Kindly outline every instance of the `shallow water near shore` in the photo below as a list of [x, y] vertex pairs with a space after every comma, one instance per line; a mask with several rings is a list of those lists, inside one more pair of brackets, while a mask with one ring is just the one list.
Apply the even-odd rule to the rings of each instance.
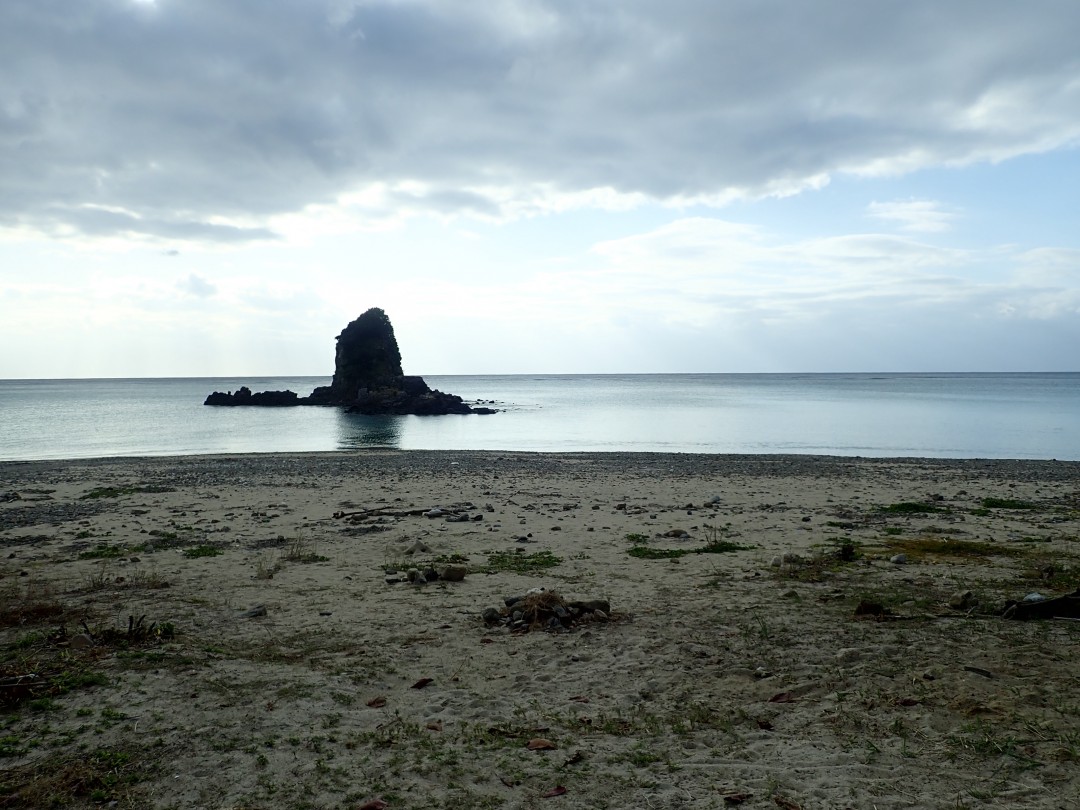
[[432, 387], [475, 401], [494, 401], [501, 412], [493, 416], [363, 417], [332, 408], [209, 408], [201, 403], [213, 390], [292, 390], [303, 395], [330, 381], [325, 377], [218, 378], [0, 381], [0, 460], [19, 460], [121, 456], [166, 456], [223, 453], [328, 451], [376, 447], [405, 449], [792, 454], [891, 457], [1080, 459], [1080, 373], [981, 374], [878, 374], [756, 374], [424, 376]]

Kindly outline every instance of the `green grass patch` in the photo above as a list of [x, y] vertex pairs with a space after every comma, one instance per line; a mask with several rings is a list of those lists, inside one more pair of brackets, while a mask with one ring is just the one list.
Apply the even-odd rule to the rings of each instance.
[[222, 549], [216, 546], [208, 545], [200, 545], [186, 549], [183, 553], [186, 558], [199, 558], [220, 556], [223, 552]]
[[101, 487], [93, 489], [81, 496], [80, 499], [84, 500], [91, 499], [114, 498], [141, 493], [162, 493], [175, 491], [174, 488], [161, 485], [130, 485], [119, 487]]
[[629, 533], [624, 537], [627, 541], [637, 546], [645, 545], [649, 542], [649, 538], [647, 535], [639, 533]]
[[1036, 504], [1028, 501], [1013, 499], [990, 497], [981, 500], [981, 506], [986, 509], [1031, 510], [1037, 508]]
[[955, 540], [938, 537], [920, 537], [889, 540], [886, 544], [890, 550], [904, 553], [911, 559], [940, 558], [965, 559], [985, 558], [994, 556], [1016, 558], [1028, 556], [1029, 551], [1025, 548], [987, 542]]
[[143, 752], [129, 752], [112, 748], [97, 748], [79, 757], [73, 757], [60, 753], [12, 770], [0, 777], [0, 804], [6, 807], [29, 807], [34, 808], [87, 806], [88, 802], [94, 805], [144, 806], [135, 797], [138, 783], [146, 779], [148, 759]]
[[80, 559], [118, 559], [126, 557], [135, 552], [144, 550], [144, 546], [133, 548], [117, 544], [100, 543], [96, 548], [83, 552], [78, 555]]
[[12, 735], [0, 737], [0, 758], [5, 758], [18, 757], [26, 753], [26, 748], [21, 744], [21, 740], [18, 736]]
[[558, 565], [563, 561], [549, 551], [539, 551], [532, 554], [526, 554], [520, 550], [515, 551], [499, 551], [489, 552], [487, 565], [478, 570], [482, 573], [494, 573], [504, 571], [519, 573], [527, 573], [547, 569]]
[[943, 508], [924, 502], [900, 502], [881, 507], [880, 510], [889, 514], [926, 514], [939, 513], [945, 511]]
[[664, 549], [640, 545], [628, 549], [628, 555], [641, 559], [674, 559], [693, 554], [703, 554], [724, 553], [736, 551], [748, 550], [748, 547], [723, 540], [718, 540], [704, 546], [688, 549]]

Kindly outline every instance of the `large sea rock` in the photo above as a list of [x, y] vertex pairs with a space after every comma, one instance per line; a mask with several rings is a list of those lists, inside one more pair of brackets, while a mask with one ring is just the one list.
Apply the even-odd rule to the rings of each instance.
[[335, 372], [330, 385], [316, 388], [308, 397], [300, 397], [292, 391], [281, 391], [253, 393], [244, 386], [235, 393], [212, 392], [203, 404], [219, 406], [272, 406], [311, 405], [344, 407], [347, 411], [365, 414], [406, 414], [427, 415], [496, 413], [492, 408], [470, 406], [458, 396], [431, 389], [421, 377], [403, 375], [399, 347], [390, 321], [383, 309], [371, 308], [352, 322], [338, 335], [335, 356]]

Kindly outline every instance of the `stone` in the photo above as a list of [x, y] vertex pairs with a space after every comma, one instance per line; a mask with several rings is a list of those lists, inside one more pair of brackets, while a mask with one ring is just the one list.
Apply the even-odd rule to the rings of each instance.
[[486, 607], [481, 614], [481, 618], [487, 623], [492, 624], [501, 621], [502, 617], [501, 611], [495, 607]]
[[82, 650], [91, 648], [95, 646], [93, 639], [86, 633], [73, 636], [68, 643], [71, 650]]
[[906, 555], [902, 553], [891, 556], [890, 558], [890, 562], [897, 565], [901, 565], [906, 564], [908, 560]]
[[300, 404], [298, 395], [291, 391], [272, 391], [253, 393], [246, 386], [242, 386], [234, 393], [212, 392], [204, 402], [205, 405], [222, 406], [292, 407]]
[[300, 397], [292, 391], [251, 392], [246, 386], [234, 392], [212, 392], [203, 403], [212, 406], [261, 406], [282, 407], [303, 405], [343, 407], [349, 412], [371, 415], [407, 415], [492, 414], [497, 410], [489, 407], [470, 407], [461, 397], [429, 388], [422, 377], [404, 375], [398, 345], [389, 318], [381, 308], [371, 308], [349, 324], [336, 338], [335, 371], [330, 385], [315, 388], [308, 397]]
[[959, 610], [968, 610], [976, 604], [976, 600], [973, 594], [970, 590], [958, 591], [952, 595], [948, 601], [948, 607]]
[[440, 579], [451, 582], [459, 582], [463, 580], [467, 573], [467, 567], [459, 565], [449, 565], [442, 568], [439, 573]]
[[593, 600], [579, 600], [566, 603], [568, 608], [580, 610], [582, 612], [601, 612], [609, 615], [611, 610], [609, 600], [599, 599]]

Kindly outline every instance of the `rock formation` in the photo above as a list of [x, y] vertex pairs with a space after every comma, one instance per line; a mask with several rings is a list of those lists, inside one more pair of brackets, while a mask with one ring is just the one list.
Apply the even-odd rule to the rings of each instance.
[[391, 323], [383, 310], [373, 307], [348, 325], [337, 337], [334, 375], [330, 385], [316, 388], [310, 396], [301, 398], [291, 391], [253, 393], [244, 386], [235, 393], [213, 392], [203, 404], [221, 406], [280, 406], [303, 405], [340, 406], [351, 412], [366, 414], [427, 415], [496, 413], [492, 408], [469, 406], [458, 396], [431, 389], [420, 376], [403, 375], [400, 353]]
[[278, 407], [301, 405], [298, 395], [291, 391], [273, 391], [253, 393], [245, 386], [243, 386], [234, 393], [227, 393], [215, 392], [209, 395], [204, 404], [209, 405], [218, 405]]

